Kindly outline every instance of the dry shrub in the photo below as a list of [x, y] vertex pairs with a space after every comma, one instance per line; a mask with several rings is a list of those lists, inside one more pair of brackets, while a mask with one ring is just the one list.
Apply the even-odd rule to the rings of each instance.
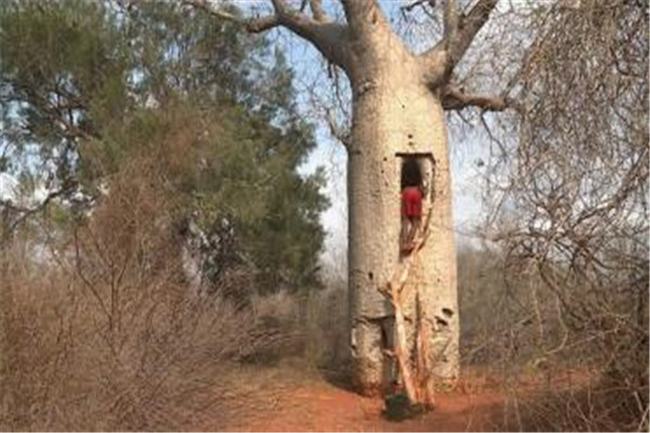
[[331, 285], [323, 290], [315, 290], [300, 294], [293, 294], [283, 291], [272, 294], [253, 297], [252, 302], [254, 312], [260, 326], [268, 332], [276, 331], [281, 337], [281, 344], [277, 344], [267, 353], [255, 355], [258, 360], [275, 361], [290, 357], [299, 358], [304, 362], [302, 366], [323, 370], [327, 373], [344, 373], [347, 367], [348, 357], [347, 343], [348, 337], [347, 297], [345, 288], [340, 285]]
[[198, 297], [187, 288], [180, 259], [179, 244], [172, 229], [177, 204], [164, 189], [165, 184], [153, 159], [140, 158], [127, 165], [114, 177], [110, 191], [89, 216], [74, 224], [73, 235], [63, 236], [36, 261], [29, 252], [20, 254], [6, 247], [4, 251], [2, 282], [2, 362], [0, 398], [0, 430], [183, 430], [208, 425], [214, 430], [233, 415], [238, 390], [229, 380], [233, 362], [247, 357], [273, 343], [280, 334], [261, 331], [251, 310], [238, 309], [218, 296]]
[[316, 293], [308, 299], [307, 308], [307, 319], [306, 323], [309, 340], [307, 352], [316, 363], [320, 367], [336, 374], [345, 375], [349, 373], [350, 363], [349, 336], [348, 300], [346, 287], [342, 285], [334, 285], [323, 291]]
[[[485, 376], [485, 380], [498, 387], [505, 399], [502, 413], [495, 420], [495, 430], [540, 431], [624, 431], [647, 430], [648, 416], [648, 318], [647, 287], [605, 284], [614, 280], [599, 280], [602, 286], [587, 285], [584, 280], [569, 276], [551, 290], [541, 274], [515, 265], [498, 248], [491, 251], [465, 250], [460, 252], [459, 281], [460, 308], [463, 319], [461, 350], [465, 370]], [[557, 263], [554, 272], [562, 268]], [[475, 388], [479, 382], [472, 379]]]
[[462, 329], [461, 348], [464, 364], [499, 388], [505, 399], [502, 413], [495, 420], [495, 430], [538, 431], [626, 431], [647, 430], [648, 416], [648, 385], [647, 292], [630, 290], [608, 290], [605, 302], [597, 302], [602, 294], [576, 280], [566, 279], [558, 294], [548, 290], [543, 278], [536, 272], [522, 272], [521, 268], [508, 266], [497, 250], [491, 251], [461, 251], [462, 265], [459, 269], [460, 306], [464, 325]]
[[518, 414], [511, 413], [508, 422], [511, 429], [527, 431], [647, 431], [647, 419], [639, 418], [639, 410], [643, 415], [644, 411], [642, 397], [630, 398], [630, 391], [636, 391], [611, 383], [607, 384], [601, 381], [593, 382], [588, 381], [567, 389], [552, 389], [521, 400], [517, 409]]
[[[523, 61], [517, 98], [524, 104], [513, 129], [506, 130], [486, 170], [486, 195], [492, 211], [486, 227], [491, 246], [500, 254], [505, 285], [499, 309], [495, 312], [509, 324], [504, 339], [502, 364], [512, 401], [520, 400], [508, 408], [513, 422], [507, 428], [648, 430], [649, 397], [648, 392], [649, 349], [648, 312], [649, 250], [648, 185], [649, 171], [648, 100], [648, 25], [647, 2], [609, 1], [581, 1], [568, 8], [561, 2], [536, 5], [528, 10], [531, 49]], [[516, 387], [529, 368], [543, 371], [552, 379], [571, 367], [589, 375], [589, 381], [571, 394], [550, 387], [544, 397], [524, 399]]]

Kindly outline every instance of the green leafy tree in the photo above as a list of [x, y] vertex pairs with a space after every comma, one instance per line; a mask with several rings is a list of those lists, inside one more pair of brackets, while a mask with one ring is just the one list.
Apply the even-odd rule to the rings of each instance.
[[264, 37], [251, 38], [232, 24], [216, 21], [171, 3], [151, 2], [129, 12], [111, 2], [61, 1], [9, 1], [0, 6], [0, 102], [2, 113], [0, 140], [5, 151], [7, 171], [40, 173], [52, 197], [58, 197], [67, 211], [87, 209], [97, 202], [124, 164], [138, 158], [158, 166], [156, 181], [178, 199], [179, 208], [173, 212], [174, 225], [183, 234], [189, 220], [198, 225], [208, 241], [203, 273], [215, 285], [229, 267], [243, 267], [254, 274], [260, 291], [317, 287], [316, 266], [324, 235], [317, 217], [327, 204], [320, 192], [324, 179], [322, 172], [304, 178], [296, 172], [315, 145], [312, 127], [296, 113], [292, 84], [293, 77], [280, 52], [269, 50]]

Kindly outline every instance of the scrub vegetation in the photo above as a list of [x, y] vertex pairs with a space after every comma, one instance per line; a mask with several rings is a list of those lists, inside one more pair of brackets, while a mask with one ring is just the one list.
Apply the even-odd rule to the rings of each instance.
[[[117, 0], [6, 0], [0, 3], [0, 430], [160, 431], [165, 430], [648, 431], [648, 1], [558, 1], [509, 6], [492, 0], [402, 1], [390, 16], [383, 1], [361, 0], [335, 2], [274, 0], [253, 11], [241, 2], [152, 2]], [[325, 233], [320, 218], [329, 205], [324, 167], [306, 175], [301, 169], [315, 146], [317, 125], [327, 126], [349, 152], [350, 252], [341, 250], [334, 267], [322, 267]], [[472, 131], [481, 131], [489, 156], [479, 161], [486, 219], [467, 242], [454, 246], [448, 149]], [[295, 73], [269, 29], [282, 27], [309, 41], [328, 61], [334, 97], [324, 117], [306, 115], [295, 85]], [[405, 185], [417, 188], [417, 213], [400, 219], [400, 190]], [[416, 56], [407, 46], [421, 46], [424, 28], [441, 41]], [[403, 161], [414, 163], [416, 180], [401, 177]], [[350, 81], [349, 102], [339, 84], [346, 76]], [[517, 45], [507, 31], [526, 38]], [[433, 276], [444, 282], [426, 287]]]

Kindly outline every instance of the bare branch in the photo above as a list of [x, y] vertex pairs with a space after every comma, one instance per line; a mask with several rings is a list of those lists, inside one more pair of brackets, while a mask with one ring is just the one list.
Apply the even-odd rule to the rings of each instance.
[[349, 147], [351, 138], [349, 128], [342, 125], [337, 120], [335, 114], [331, 108], [326, 107], [324, 110], [327, 124], [331, 134], [346, 147]]
[[342, 2], [346, 18], [350, 28], [359, 34], [367, 33], [367, 31], [371, 25], [376, 24], [380, 22], [387, 26], [386, 19], [377, 1], [378, 0], [341, 0]]
[[442, 95], [442, 105], [445, 110], [460, 110], [472, 106], [480, 108], [484, 111], [502, 111], [511, 108], [517, 108], [517, 104], [512, 100], [506, 97], [490, 95], [482, 95], [465, 93], [462, 89], [454, 86], [447, 86]]
[[455, 65], [463, 56], [479, 31], [487, 21], [499, 0], [479, 0], [469, 13], [461, 18], [458, 36], [456, 40], [451, 42], [451, 57]]
[[456, 0], [447, 0], [445, 12], [445, 27], [444, 36], [442, 40], [432, 48], [421, 55], [424, 61], [432, 65], [439, 66], [439, 59], [442, 57], [440, 53], [444, 53], [444, 66], [445, 76], [448, 80], [455, 66], [462, 58], [478, 32], [488, 20], [491, 13], [496, 6], [499, 0], [479, 0], [475, 6], [466, 14], [458, 15], [459, 9]]
[[55, 199], [69, 192], [72, 186], [76, 184], [69, 184], [57, 190], [49, 192], [48, 194], [39, 204], [32, 207], [26, 207], [15, 205], [9, 200], [0, 200], [0, 207], [16, 213], [22, 214], [9, 225], [8, 230], [10, 232], [14, 231], [17, 227], [33, 215], [43, 210]]
[[244, 26], [250, 33], [259, 33], [281, 25], [277, 15], [271, 15], [254, 19], [245, 19], [228, 12], [218, 9], [214, 9], [208, 5], [207, 0], [182, 0], [182, 4], [199, 9], [213, 16]]
[[247, 30], [252, 33], [260, 33], [271, 29], [280, 25], [280, 22], [277, 16], [266, 16], [258, 19], [250, 20], [246, 22], [245, 26]]
[[446, 0], [445, 10], [444, 17], [444, 35], [443, 37], [446, 45], [445, 48], [447, 52], [451, 52], [451, 41], [456, 40], [459, 28], [459, 9], [458, 5], [457, 0]]
[[448, 54], [451, 68], [461, 59], [479, 31], [487, 21], [491, 13], [497, 5], [498, 0], [479, 0], [479, 2], [472, 8], [468, 14], [461, 17], [458, 24], [458, 32], [457, 36], [448, 42], [449, 50]]
[[346, 47], [347, 30], [346, 26], [328, 21], [319, 0], [312, 0], [310, 4], [315, 20], [299, 11], [291, 9], [284, 0], [271, 0], [276, 14], [258, 18], [248, 19], [237, 16], [228, 12], [212, 8], [206, 0], [183, 0], [183, 4], [191, 6], [204, 11], [218, 18], [227, 20], [242, 25], [251, 33], [259, 33], [280, 26], [284, 27], [310, 42], [320, 51], [323, 56], [331, 62], [345, 69], [347, 68], [348, 63]]
[[318, 21], [319, 22], [323, 22], [328, 20], [327, 14], [325, 12], [322, 6], [322, 0], [310, 0], [310, 6], [314, 20]]
[[419, 10], [422, 12], [432, 20], [437, 23], [438, 19], [434, 11], [436, 4], [436, 0], [417, 0], [404, 6], [400, 7], [400, 10], [404, 19], [408, 19], [407, 15], [411, 12], [417, 7], [419, 7]]
[[421, 7], [426, 11], [425, 7], [428, 3], [431, 7], [435, 7], [436, 1], [437, 0], [416, 0], [400, 8], [403, 12], [410, 12], [417, 7]]

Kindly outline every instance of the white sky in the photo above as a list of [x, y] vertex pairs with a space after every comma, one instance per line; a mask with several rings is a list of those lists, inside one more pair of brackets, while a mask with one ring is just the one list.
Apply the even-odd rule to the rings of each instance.
[[17, 194], [18, 182], [15, 178], [8, 174], [3, 172], [4, 173], [0, 173], [0, 200], [8, 200], [15, 201]]

